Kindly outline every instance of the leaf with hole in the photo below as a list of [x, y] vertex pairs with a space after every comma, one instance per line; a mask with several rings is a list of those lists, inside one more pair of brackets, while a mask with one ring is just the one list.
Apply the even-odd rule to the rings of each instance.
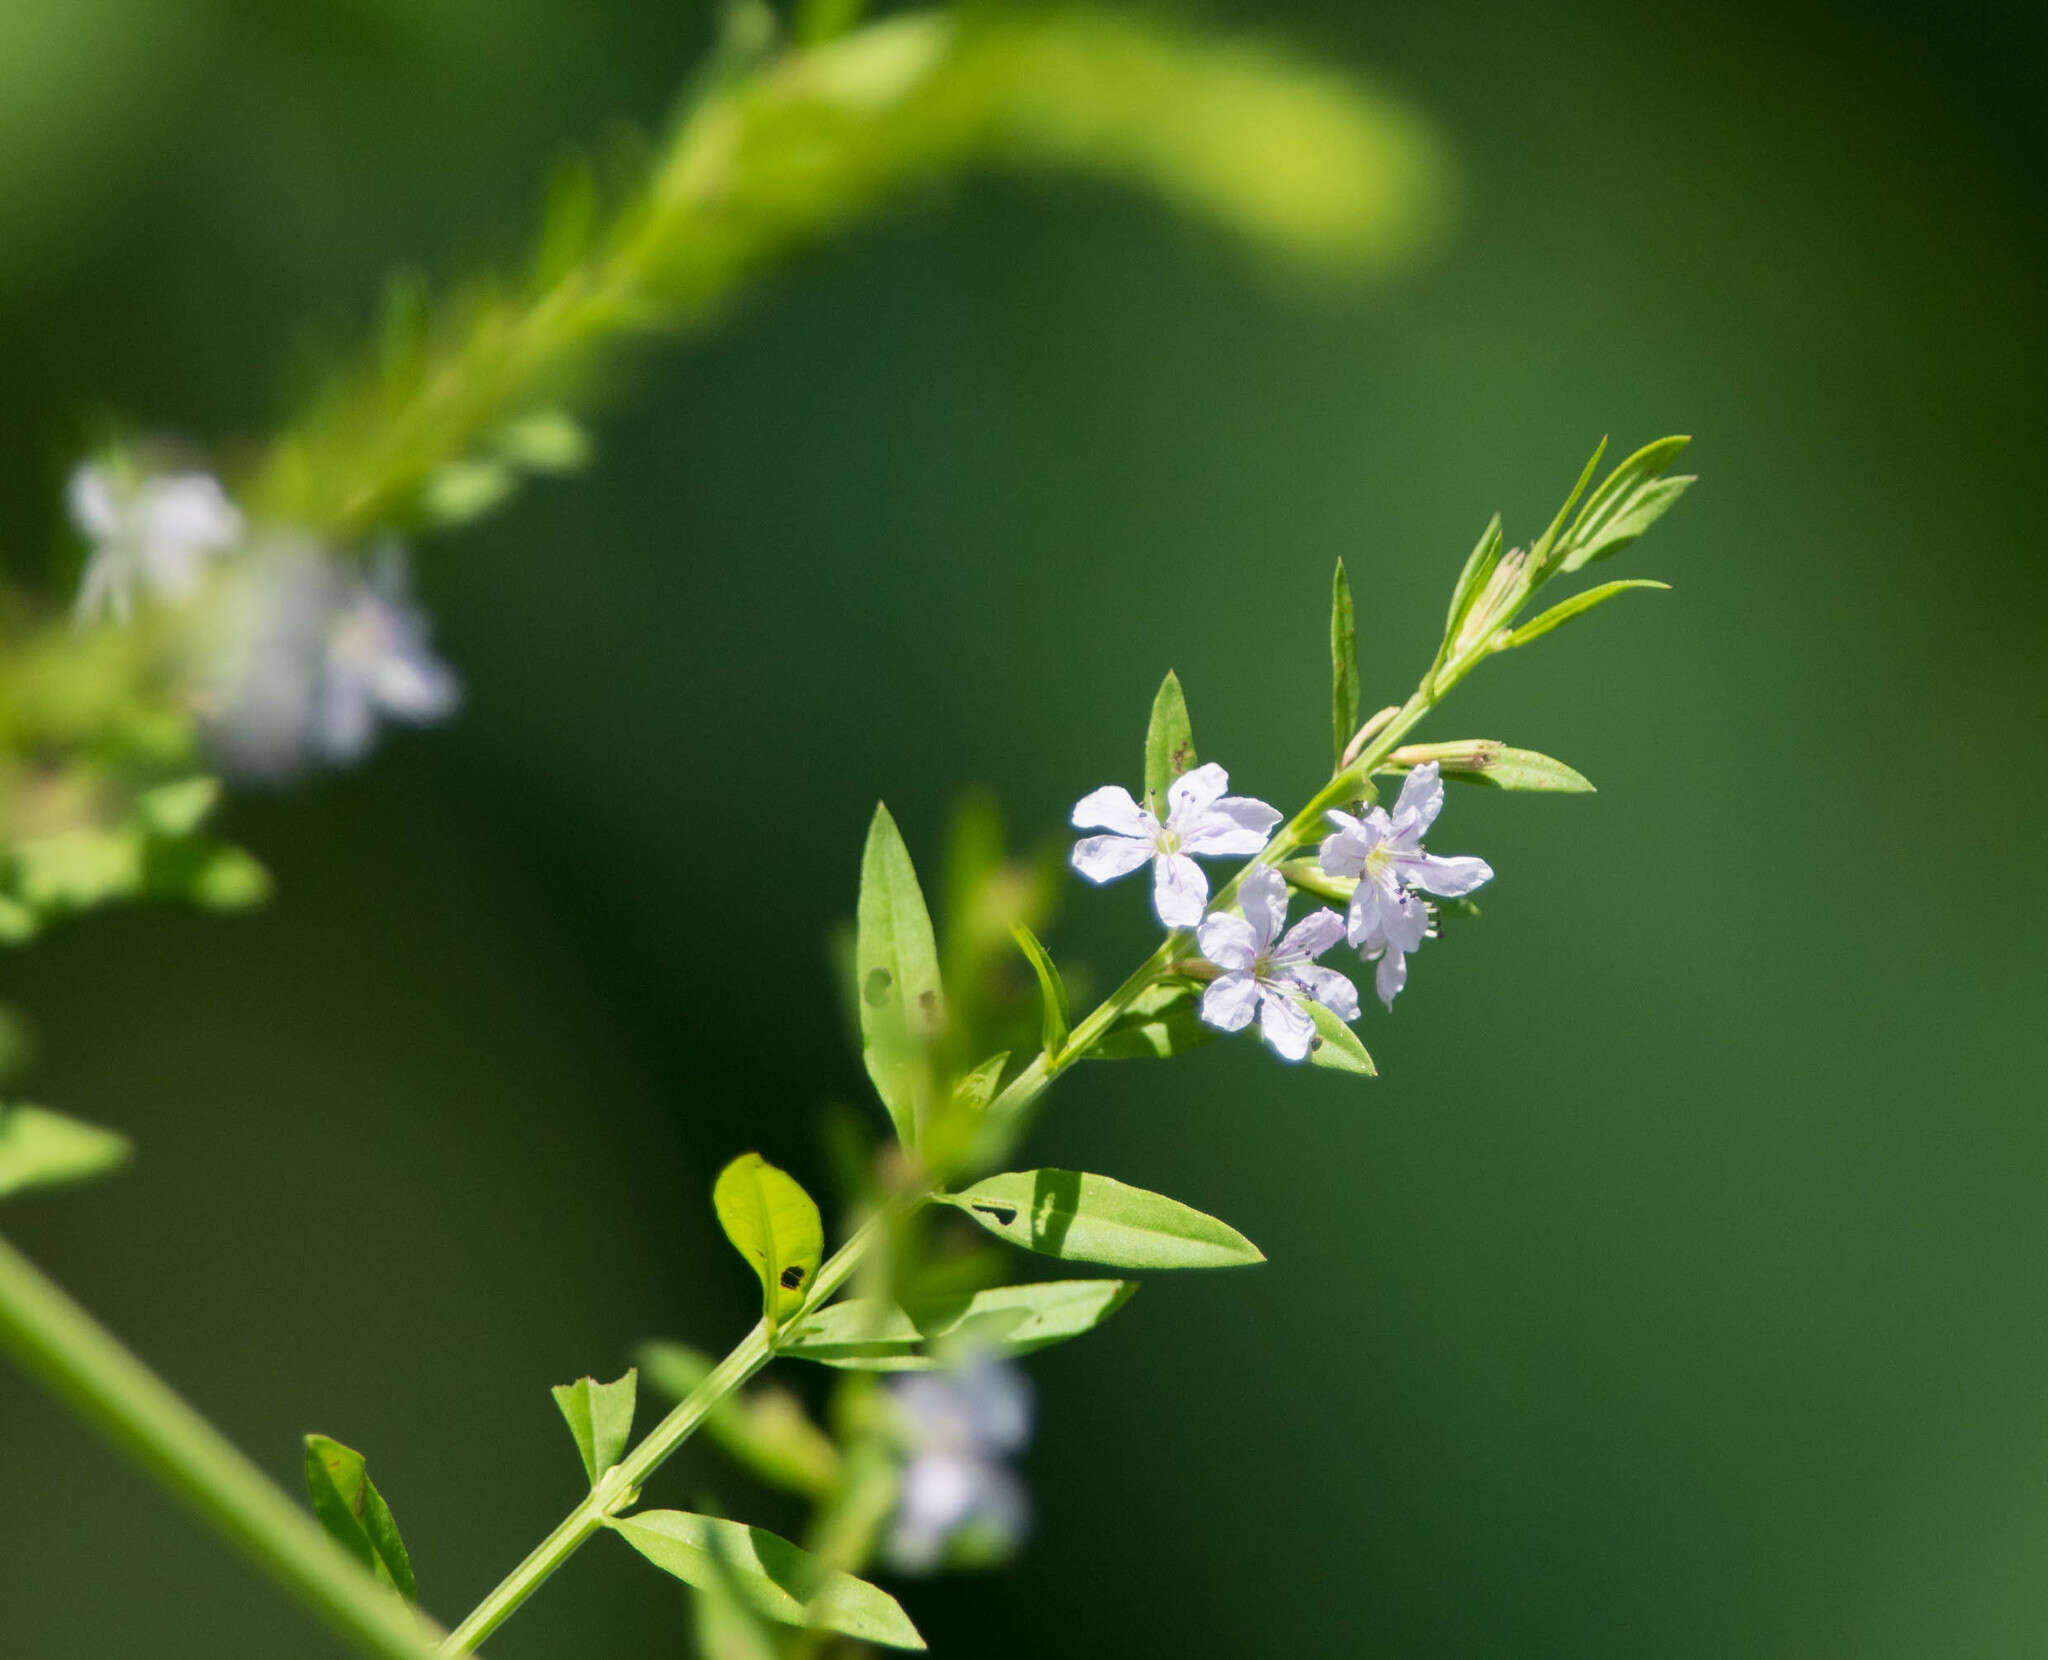
[[719, 1175], [713, 1191], [714, 1208], [727, 1237], [753, 1267], [763, 1286], [764, 1314], [772, 1330], [802, 1307], [822, 1257], [822, 1224], [817, 1206], [797, 1181], [753, 1152], [734, 1159]]
[[722, 1584], [743, 1598], [757, 1614], [783, 1624], [830, 1632], [889, 1647], [921, 1651], [926, 1645], [898, 1601], [874, 1585], [831, 1568], [787, 1540], [767, 1530], [716, 1517], [677, 1511], [645, 1511], [613, 1520], [609, 1526], [646, 1559], [694, 1588]]
[[312, 1509], [325, 1530], [365, 1568], [409, 1600], [417, 1600], [417, 1587], [408, 1555], [388, 1505], [368, 1477], [363, 1456], [325, 1435], [305, 1436], [305, 1473]]
[[1318, 1003], [1309, 1002], [1306, 1006], [1317, 1029], [1307, 1057], [1311, 1065], [1363, 1076], [1376, 1076], [1376, 1068], [1368, 1052], [1354, 1031], [1334, 1012]]
[[1228, 1224], [1171, 1198], [1098, 1175], [1057, 1168], [993, 1175], [943, 1199], [991, 1233], [1025, 1249], [1058, 1258], [1133, 1269], [1208, 1268], [1244, 1265], [1266, 1260], [1256, 1246]]
[[857, 918], [855, 961], [865, 1066], [904, 1146], [914, 1146], [932, 1086], [928, 1048], [944, 1024], [944, 1002], [936, 943], [928, 909], [907, 848], [886, 806], [877, 805], [863, 855]]

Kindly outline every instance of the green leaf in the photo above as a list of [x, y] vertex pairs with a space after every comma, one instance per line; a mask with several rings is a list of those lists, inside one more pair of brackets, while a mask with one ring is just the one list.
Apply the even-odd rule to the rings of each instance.
[[1341, 768], [1348, 743], [1358, 728], [1360, 699], [1354, 603], [1345, 565], [1340, 556], [1335, 565], [1330, 628], [1332, 671], [1333, 766]]
[[986, 1108], [995, 1095], [1003, 1072], [1011, 1056], [1007, 1050], [989, 1057], [959, 1078], [954, 1087], [953, 1100], [958, 1105], [978, 1112]]
[[929, 1369], [942, 1363], [932, 1351], [977, 1344], [1014, 1356], [1084, 1334], [1112, 1315], [1138, 1288], [1132, 1281], [1072, 1279], [1010, 1286], [935, 1300], [921, 1311], [919, 1323], [897, 1306], [880, 1299], [852, 1298], [815, 1312], [789, 1331], [780, 1352], [838, 1367], [889, 1371]]
[[1448, 611], [1444, 639], [1446, 648], [1456, 636], [1468, 610], [1490, 576], [1500, 556], [1503, 541], [1501, 515], [1495, 513], [1465, 562], [1453, 591]]
[[1175, 673], [1169, 670], [1156, 694], [1150, 717], [1145, 746], [1145, 804], [1162, 821], [1167, 817], [1166, 798], [1169, 786], [1198, 763], [1182, 687]]
[[481, 459], [463, 459], [441, 466], [428, 477], [420, 493], [420, 509], [430, 520], [443, 525], [459, 524], [483, 515], [504, 501], [516, 487], [517, 480], [512, 470], [499, 462]]
[[543, 408], [531, 412], [501, 427], [492, 440], [493, 446], [502, 458], [525, 471], [546, 474], [569, 474], [583, 469], [590, 460], [592, 446], [588, 435], [570, 415], [558, 408]]
[[1504, 650], [1527, 644], [1623, 592], [1634, 589], [1668, 590], [1669, 584], [1647, 579], [1627, 579], [1608, 582], [1576, 594], [1543, 612], [1503, 637], [1495, 649]]
[[31, 1105], [0, 1106], [0, 1199], [30, 1188], [59, 1185], [91, 1179], [117, 1168], [129, 1158], [133, 1149], [126, 1137], [62, 1114]]
[[1199, 1020], [1193, 989], [1185, 984], [1156, 986], [1141, 994], [1086, 1054], [1088, 1060], [1169, 1059], [1216, 1041], [1223, 1033]]
[[637, 1396], [638, 1370], [630, 1368], [621, 1378], [607, 1385], [587, 1376], [570, 1385], [555, 1386], [551, 1393], [576, 1443], [593, 1489], [606, 1472], [622, 1460], [630, 1441]]
[[714, 1186], [713, 1200], [718, 1219], [731, 1242], [754, 1268], [763, 1286], [765, 1315], [772, 1330], [801, 1307], [822, 1257], [822, 1226], [818, 1208], [800, 1184], [753, 1152], [734, 1159], [721, 1173]]
[[305, 1436], [305, 1473], [312, 1508], [325, 1530], [367, 1569], [410, 1601], [417, 1601], [417, 1587], [408, 1555], [388, 1505], [368, 1477], [363, 1455], [323, 1435]]
[[1565, 551], [1557, 566], [1565, 572], [1575, 572], [1594, 560], [1610, 556], [1643, 534], [1695, 480], [1689, 475], [1666, 478], [1662, 475], [1690, 443], [1688, 437], [1676, 436], [1657, 440], [1619, 463], [1588, 500], [1562, 543]]
[[834, 1632], [864, 1641], [901, 1649], [924, 1649], [924, 1641], [896, 1600], [870, 1583], [834, 1570], [775, 1533], [720, 1518], [675, 1511], [645, 1511], [611, 1521], [610, 1526], [647, 1560], [695, 1588], [724, 1583], [746, 1599], [756, 1613], [784, 1624]]
[[906, 846], [887, 808], [878, 804], [864, 849], [857, 917], [856, 968], [866, 1068], [904, 1146], [914, 1146], [931, 1086], [927, 1047], [944, 1024], [944, 1002], [936, 945], [928, 909]]
[[220, 793], [219, 780], [202, 775], [179, 780], [144, 792], [135, 801], [135, 814], [145, 828], [155, 835], [170, 838], [187, 836], [197, 829], [217, 803]]
[[[818, 1499], [828, 1495], [838, 1483], [842, 1462], [838, 1447], [808, 1416], [799, 1400], [785, 1389], [762, 1386], [742, 1394], [728, 1395], [712, 1407], [704, 1422], [705, 1433], [762, 1481]], [[712, 1371], [714, 1363], [709, 1356], [678, 1342], [654, 1342], [642, 1345], [637, 1358], [650, 1386], [679, 1401], [689, 1395]]]
[[1593, 793], [1592, 783], [1569, 765], [1537, 752], [1514, 748], [1493, 740], [1464, 740], [1437, 744], [1405, 746], [1390, 754], [1385, 771], [1401, 772], [1435, 761], [1444, 777], [1511, 791], [1562, 793]]
[[1568, 515], [1585, 490], [1606, 450], [1608, 440], [1604, 435], [1583, 468], [1572, 489], [1542, 536], [1530, 551], [1530, 566], [1540, 575], [1557, 545]]
[[1308, 1059], [1311, 1065], [1365, 1076], [1376, 1076], [1376, 1066], [1355, 1032], [1332, 1011], [1318, 1003], [1310, 1002], [1307, 1006], [1316, 1027], [1316, 1035], [1311, 1041]]
[[1027, 926], [1020, 922], [1012, 926], [1013, 936], [1034, 970], [1040, 986], [1042, 1002], [1042, 1046], [1047, 1056], [1057, 1056], [1065, 1047], [1071, 1028], [1071, 1018], [1068, 994], [1060, 973], [1042, 944]]
[[1213, 1268], [1265, 1261], [1257, 1247], [1226, 1223], [1165, 1196], [1097, 1175], [1056, 1168], [994, 1175], [944, 1199], [992, 1233], [1026, 1249], [1058, 1258], [1126, 1268]]

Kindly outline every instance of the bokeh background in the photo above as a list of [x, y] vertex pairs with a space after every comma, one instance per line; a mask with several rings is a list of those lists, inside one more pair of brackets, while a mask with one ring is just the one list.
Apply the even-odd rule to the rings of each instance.
[[[1341, 552], [1360, 587], [1368, 707], [1413, 683], [1458, 561], [1494, 506], [1526, 540], [1596, 440], [1694, 431], [1701, 486], [1627, 562], [1678, 589], [1618, 605], [1471, 681], [1436, 730], [1538, 746], [1595, 777], [1592, 799], [1454, 793], [1441, 840], [1496, 864], [1483, 921], [1424, 951], [1398, 1013], [1363, 1023], [1384, 1076], [1289, 1075], [1246, 1043], [1163, 1067], [1086, 1068], [1055, 1096], [1033, 1152], [1172, 1192], [1240, 1224], [1272, 1259], [1254, 1273], [1156, 1281], [1102, 1334], [1039, 1358], [1038, 1537], [1013, 1572], [910, 1593], [940, 1654], [2021, 1656], [2048, 1634], [2048, 1147], [2043, 1125], [2043, 573], [2034, 505], [2047, 441], [2040, 14], [2023, 5], [1288, 4], [1208, 8], [1374, 74], [1429, 112], [1461, 166], [1457, 228], [1432, 263], [1374, 285], [1292, 287], [1223, 241], [1105, 189], [979, 182], [840, 242], [641, 375], [590, 474], [422, 548], [422, 583], [471, 700], [452, 730], [398, 741], [360, 773], [235, 808], [230, 826], [279, 872], [281, 897], [256, 921], [137, 911], [82, 921], [0, 966], [41, 1037], [28, 1094], [135, 1134], [143, 1156], [119, 1182], [10, 1207], [8, 1229], [287, 1482], [312, 1427], [368, 1449], [438, 1612], [464, 1609], [574, 1500], [578, 1471], [544, 1390], [662, 1333], [715, 1344], [747, 1322], [748, 1282], [708, 1218], [710, 1175], [748, 1146], [823, 1184], [819, 1107], [861, 1099], [821, 940], [851, 905], [863, 822], [883, 794], [928, 864], [959, 788], [987, 784], [1026, 846], [1055, 837], [1075, 796], [1135, 770], [1147, 699], [1169, 664], [1187, 681], [1201, 746], [1257, 794], [1298, 801], [1326, 765], [1326, 577]], [[8, 0], [0, 37], [0, 547], [18, 574], [45, 568], [62, 471], [107, 413], [212, 438], [263, 433], [289, 412], [316, 347], [352, 337], [389, 266], [452, 272], [520, 245], [547, 164], [661, 114], [710, 24], [667, 0]], [[11, 1372], [0, 1372], [0, 1652], [27, 1660], [339, 1653], [332, 1642]], [[505, 1630], [493, 1655], [681, 1653], [678, 1592], [621, 1550], [591, 1549]], [[1054, 945], [1113, 974], [1151, 943], [1141, 894], [1128, 887], [1072, 905]], [[777, 1514], [707, 1453], [660, 1478], [671, 1503], [711, 1490]]]

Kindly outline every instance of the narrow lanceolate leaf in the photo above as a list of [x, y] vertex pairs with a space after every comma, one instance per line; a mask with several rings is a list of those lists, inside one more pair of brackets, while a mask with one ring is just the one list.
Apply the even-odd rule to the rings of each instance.
[[305, 1436], [305, 1474], [312, 1507], [322, 1526], [366, 1568], [409, 1600], [417, 1600], [417, 1589], [410, 1560], [389, 1507], [367, 1475], [364, 1457], [341, 1443], [320, 1435]]
[[1571, 491], [1542, 536], [1531, 548], [1530, 565], [1540, 574], [1554, 553], [1568, 517], [1584, 492], [1606, 450], [1608, 440], [1604, 435], [1585, 464]]
[[930, 1086], [929, 1045], [944, 1023], [944, 1003], [936, 944], [926, 903], [907, 849], [887, 807], [877, 805], [863, 854], [855, 955], [865, 1066], [904, 1146], [914, 1145]]
[[989, 1057], [959, 1078], [954, 1087], [953, 1100], [956, 1105], [977, 1112], [986, 1108], [995, 1096], [1004, 1070], [1010, 1058], [1009, 1051], [1003, 1051]]
[[1588, 500], [1562, 542], [1563, 552], [1558, 568], [1571, 573], [1598, 559], [1607, 557], [1634, 541], [1667, 511], [1694, 481], [1692, 475], [1663, 476], [1689, 443], [1689, 438], [1677, 435], [1653, 442], [1621, 462]]
[[[837, 1445], [813, 1422], [796, 1396], [776, 1386], [762, 1386], [723, 1398], [710, 1411], [703, 1426], [710, 1438], [758, 1477], [772, 1485], [818, 1499], [828, 1496], [838, 1484], [843, 1462]], [[686, 1345], [667, 1341], [643, 1344], [637, 1358], [650, 1386], [679, 1402], [697, 1388], [714, 1368], [712, 1358]]]
[[816, 1312], [790, 1331], [779, 1352], [843, 1368], [894, 1371], [932, 1368], [949, 1347], [974, 1346], [1015, 1356], [1084, 1334], [1112, 1315], [1138, 1289], [1134, 1281], [1077, 1279], [1010, 1286], [948, 1298], [922, 1309], [918, 1323], [900, 1308], [881, 1299], [849, 1299]]
[[1013, 937], [1031, 965], [1038, 980], [1042, 998], [1042, 1046], [1047, 1056], [1056, 1056], [1064, 1049], [1071, 1026], [1069, 999], [1062, 977], [1045, 948], [1028, 927], [1020, 922], [1012, 927]]
[[638, 1371], [630, 1368], [621, 1378], [607, 1385], [587, 1376], [570, 1385], [555, 1386], [551, 1393], [576, 1443], [592, 1486], [623, 1457], [630, 1441], [637, 1396]]
[[1360, 1039], [1334, 1012], [1317, 1003], [1308, 1003], [1308, 1009], [1316, 1027], [1316, 1035], [1311, 1041], [1308, 1059], [1311, 1065], [1365, 1076], [1376, 1076], [1376, 1067]]
[[1261, 1262], [1264, 1254], [1238, 1231], [1218, 1219], [1165, 1196], [1097, 1175], [1054, 1168], [995, 1175], [945, 1199], [992, 1233], [1026, 1249], [1058, 1258], [1126, 1268], [1214, 1268]]
[[1583, 775], [1563, 762], [1533, 751], [1514, 748], [1493, 740], [1465, 740], [1456, 742], [1406, 746], [1391, 752], [1386, 770], [1400, 772], [1434, 761], [1444, 777], [1515, 791], [1561, 793], [1593, 793], [1595, 786]]
[[1527, 644], [1626, 591], [1634, 589], [1668, 590], [1669, 584], [1647, 579], [1629, 579], [1608, 582], [1583, 591], [1538, 614], [1535, 618], [1501, 637], [1495, 649], [1504, 650]]
[[733, 1160], [718, 1177], [713, 1194], [714, 1208], [728, 1238], [753, 1267], [763, 1286], [764, 1314], [772, 1329], [800, 1309], [822, 1257], [822, 1224], [817, 1206], [797, 1181], [752, 1152]]
[[133, 1148], [125, 1136], [37, 1106], [0, 1106], [0, 1199], [30, 1188], [60, 1185], [87, 1180], [115, 1169], [128, 1159]]
[[649, 1561], [693, 1587], [722, 1586], [741, 1596], [758, 1615], [789, 1625], [830, 1632], [888, 1647], [917, 1650], [927, 1646], [895, 1598], [870, 1583], [833, 1569], [777, 1534], [725, 1519], [677, 1511], [646, 1511], [611, 1521], [612, 1528]]
[[1358, 727], [1360, 699], [1354, 605], [1345, 565], [1340, 557], [1334, 571], [1330, 632], [1334, 768], [1341, 768], [1348, 743]]
[[1169, 786], [1198, 763], [1182, 687], [1175, 674], [1169, 671], [1156, 694], [1150, 717], [1145, 746], [1145, 775], [1146, 804], [1162, 821], [1167, 817], [1166, 794]]
[[1495, 513], [1469, 555], [1455, 585], [1448, 610], [1444, 639], [1446, 648], [1456, 636], [1468, 610], [1490, 576], [1500, 556], [1503, 540], [1500, 514]]
[[1156, 986], [1137, 997], [1113, 1026], [1086, 1053], [1084, 1058], [1097, 1060], [1166, 1059], [1216, 1041], [1223, 1033], [1199, 1020], [1193, 989], [1185, 985]]

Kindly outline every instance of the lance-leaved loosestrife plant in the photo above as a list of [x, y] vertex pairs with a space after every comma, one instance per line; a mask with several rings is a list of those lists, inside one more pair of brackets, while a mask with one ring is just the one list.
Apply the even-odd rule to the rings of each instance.
[[[1598, 452], [1542, 535], [1508, 550], [1496, 516], [1456, 577], [1441, 638], [1407, 698], [1362, 719], [1350, 584], [1340, 560], [1330, 608], [1332, 772], [1289, 817], [1199, 760], [1182, 685], [1168, 673], [1152, 706], [1140, 776], [1092, 789], [1073, 806], [1072, 871], [1098, 885], [1149, 867], [1161, 940], [1097, 1007], [1079, 1016], [1043, 942], [1058, 883], [1046, 866], [1006, 857], [985, 807], [963, 812], [937, 921], [894, 820], [878, 807], [861, 857], [847, 991], [889, 1141], [848, 1203], [856, 1221], [829, 1256], [820, 1208], [792, 1177], [748, 1152], [724, 1169], [711, 1196], [720, 1224], [761, 1285], [761, 1318], [720, 1358], [662, 1340], [613, 1383], [586, 1378], [553, 1391], [585, 1476], [561, 1523], [450, 1629], [429, 1619], [396, 1519], [358, 1453], [321, 1435], [305, 1441], [308, 1508], [288, 1498], [63, 1291], [0, 1241], [0, 1343], [367, 1655], [413, 1660], [473, 1651], [591, 1539], [608, 1532], [687, 1585], [706, 1654], [815, 1655], [826, 1642], [922, 1648], [910, 1614], [866, 1575], [878, 1564], [904, 1575], [1000, 1560], [1026, 1532], [1029, 1498], [1012, 1464], [1032, 1428], [1023, 1354], [1091, 1331], [1130, 1299], [1133, 1278], [1009, 1279], [1002, 1249], [1119, 1272], [1246, 1266], [1264, 1258], [1237, 1229], [1182, 1202], [1092, 1172], [1005, 1167], [1047, 1089], [1082, 1060], [1168, 1059], [1253, 1026], [1281, 1061], [1371, 1075], [1356, 986], [1325, 958], [1349, 945], [1391, 1010], [1412, 954], [1495, 873], [1483, 859], [1426, 850], [1450, 781], [1572, 793], [1592, 787], [1564, 763], [1492, 740], [1406, 741], [1469, 672], [1646, 581], [1597, 583], [1522, 621], [1537, 593], [1632, 544], [1684, 491], [1675, 437], [1639, 449], [1595, 484]], [[217, 474], [142, 443], [114, 445], [76, 468], [67, 491], [82, 562], [75, 594], [0, 611], [0, 941], [19, 944], [75, 912], [143, 896], [237, 910], [268, 892], [261, 864], [206, 829], [225, 785], [269, 785], [364, 758], [385, 724], [431, 725], [456, 711], [461, 692], [408, 588], [406, 542], [503, 504], [523, 479], [582, 466], [591, 446], [576, 418], [606, 366], [639, 341], [707, 326], [752, 275], [916, 185], [970, 164], [1073, 167], [1133, 182], [1295, 261], [1356, 269], [1412, 249], [1427, 226], [1434, 165], [1422, 125], [1390, 102], [1277, 54], [1087, 9], [911, 15], [857, 27], [858, 5], [809, 4], [787, 38], [764, 7], [741, 5], [642, 182], [605, 212], [587, 173], [566, 176], [530, 273], [436, 309], [396, 289], [377, 351], [238, 475]], [[642, 1495], [663, 1464], [700, 1431], [760, 1479], [811, 1506], [801, 1544], [729, 1517], [657, 1507]], [[0, 1109], [0, 1197], [111, 1170], [127, 1153], [120, 1135], [26, 1104]], [[753, 1378], [776, 1360], [836, 1370], [828, 1432], [793, 1393]], [[1020, 1009], [1003, 959], [1014, 948], [1033, 971], [1036, 1006]], [[676, 1403], [636, 1439], [642, 1383]], [[1243, 861], [1218, 887], [1197, 860]]]

